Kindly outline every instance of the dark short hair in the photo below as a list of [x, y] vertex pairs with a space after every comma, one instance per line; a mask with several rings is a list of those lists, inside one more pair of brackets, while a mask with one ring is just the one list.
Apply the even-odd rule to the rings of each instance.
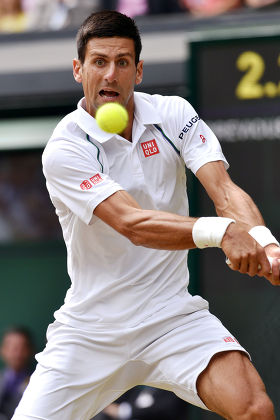
[[89, 40], [93, 38], [118, 37], [128, 38], [134, 40], [135, 52], [135, 64], [138, 64], [142, 47], [141, 39], [139, 31], [134, 20], [127, 16], [117, 11], [106, 10], [104, 11], [92, 13], [82, 24], [77, 33], [77, 48], [79, 60], [83, 63], [85, 59], [86, 47]]

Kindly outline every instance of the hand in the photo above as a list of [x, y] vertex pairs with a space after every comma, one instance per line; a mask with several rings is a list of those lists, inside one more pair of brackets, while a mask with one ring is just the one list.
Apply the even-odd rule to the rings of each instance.
[[271, 268], [265, 249], [258, 244], [248, 233], [248, 232], [239, 226], [238, 223], [234, 224], [233, 223], [228, 226], [222, 241], [222, 248], [231, 263], [230, 268], [235, 271], [239, 271], [241, 273], [247, 274], [252, 277], [256, 275], [267, 278], [272, 284], [280, 284], [279, 275], [275, 272], [271, 273]]
[[271, 265], [271, 274], [269, 278], [267, 279], [274, 285], [280, 285], [280, 247], [274, 244], [270, 244], [264, 248], [267, 255], [269, 257], [273, 259]]
[[117, 419], [118, 417], [118, 413], [119, 405], [116, 403], [112, 403], [104, 409], [103, 412], [109, 416], [109, 417]]

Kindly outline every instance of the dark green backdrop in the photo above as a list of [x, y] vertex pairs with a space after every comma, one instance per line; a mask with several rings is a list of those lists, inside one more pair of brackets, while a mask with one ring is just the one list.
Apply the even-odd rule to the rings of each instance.
[[15, 324], [29, 327], [34, 335], [37, 352], [41, 350], [45, 342], [45, 333], [47, 325], [53, 320], [53, 313], [63, 302], [66, 289], [69, 287], [69, 281], [66, 269], [66, 259], [65, 244], [59, 241], [45, 243], [31, 242], [1, 245], [0, 248], [0, 263], [1, 281], [0, 304], [0, 331], [1, 335], [7, 326]]

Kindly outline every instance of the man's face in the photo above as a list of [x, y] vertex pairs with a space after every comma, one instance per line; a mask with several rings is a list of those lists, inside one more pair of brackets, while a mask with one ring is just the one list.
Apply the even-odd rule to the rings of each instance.
[[5, 363], [11, 368], [16, 371], [19, 371], [25, 368], [30, 360], [32, 352], [30, 345], [27, 340], [27, 339], [24, 335], [14, 332], [16, 333], [10, 333], [5, 336], [1, 348], [1, 355]]
[[143, 64], [142, 60], [135, 66], [135, 56], [134, 41], [128, 38], [114, 37], [108, 37], [104, 38], [92, 38], [87, 42], [85, 58], [83, 65], [79, 60], [73, 60], [73, 69], [74, 77], [77, 82], [82, 83], [86, 101], [87, 112], [94, 116], [97, 109], [100, 105], [109, 102], [118, 102], [127, 108], [129, 112], [133, 110], [133, 99], [134, 85], [142, 82]]

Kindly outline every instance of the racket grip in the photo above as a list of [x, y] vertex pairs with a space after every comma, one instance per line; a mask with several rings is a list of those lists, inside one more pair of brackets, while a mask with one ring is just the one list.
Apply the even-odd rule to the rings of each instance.
[[[271, 267], [272, 267], [272, 264], [273, 258], [268, 256], [269, 257], [267, 257]], [[231, 265], [231, 261], [227, 258], [226, 260], [226, 264]], [[259, 265], [258, 267], [259, 271], [261, 269], [261, 265]], [[272, 273], [272, 271], [269, 272]]]

